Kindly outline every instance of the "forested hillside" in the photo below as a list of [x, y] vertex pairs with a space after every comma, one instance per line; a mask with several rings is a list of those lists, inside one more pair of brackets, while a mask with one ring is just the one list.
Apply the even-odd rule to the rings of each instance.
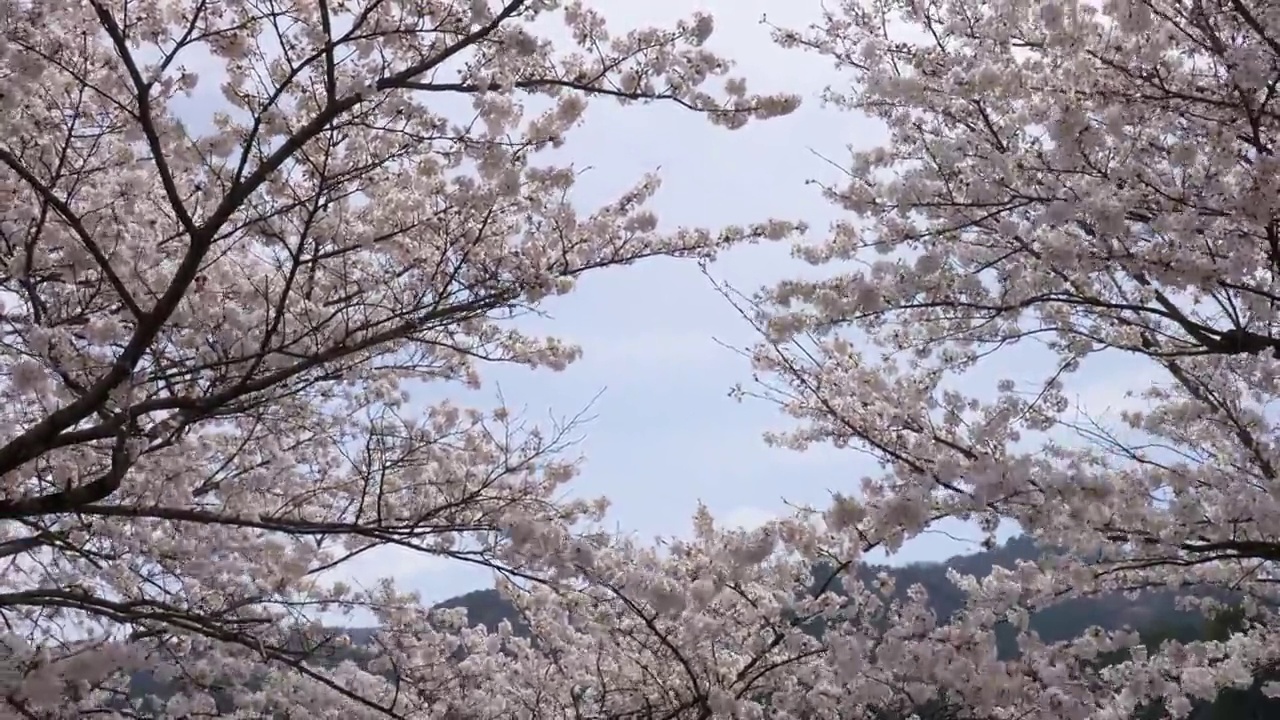
[[[1140, 631], [1147, 646], [1153, 648], [1168, 640], [1183, 642], [1198, 639], [1226, 639], [1240, 618], [1233, 614], [1208, 620], [1199, 614], [1182, 611], [1175, 606], [1175, 593], [1148, 593], [1132, 600], [1119, 595], [1067, 601], [1032, 615], [1030, 626], [1047, 642], [1076, 638], [1093, 625], [1112, 630], [1128, 627]], [[1042, 554], [1027, 538], [1015, 537], [994, 550], [955, 556], [944, 562], [911, 564], [903, 567], [865, 566], [859, 572], [868, 582], [884, 571], [895, 579], [895, 593], [902, 595], [915, 584], [926, 588], [933, 610], [944, 618], [962, 608], [964, 596], [946, 577], [949, 570], [981, 577], [989, 574], [994, 566], [1011, 567], [1019, 560], [1034, 560]], [[1280, 679], [1280, 673], [1259, 678], [1250, 689], [1223, 691], [1213, 703], [1204, 703], [1193, 710], [1188, 720], [1280, 720], [1280, 701], [1266, 699], [1259, 688], [1264, 680]], [[466, 607], [471, 622], [493, 628], [506, 619], [518, 627], [521, 623], [513, 608], [494, 590], [479, 590], [441, 602], [440, 607]], [[944, 720], [955, 716], [950, 708], [921, 708], [921, 718]], [[1012, 629], [1008, 627], [1000, 649], [1006, 657], [1016, 656]], [[1159, 707], [1148, 707], [1134, 720], [1147, 720], [1162, 717]], [[890, 720], [894, 716], [887, 714], [878, 720]], [[367, 630], [357, 633], [367, 638]]]
[[[1238, 618], [1229, 616], [1209, 621], [1199, 615], [1177, 610], [1172, 593], [1148, 594], [1132, 599], [1116, 596], [1067, 601], [1032, 616], [1030, 627], [1048, 642], [1077, 637], [1092, 625], [1111, 630], [1127, 627], [1139, 630], [1152, 648], [1167, 640], [1184, 641], [1201, 638], [1225, 638]], [[1033, 560], [1041, 555], [1033, 543], [1020, 536], [991, 551], [956, 556], [940, 563], [920, 563], [899, 567], [863, 566], [858, 573], [869, 582], [884, 571], [895, 579], [895, 593], [902, 595], [915, 584], [926, 588], [933, 609], [941, 617], [948, 617], [962, 607], [964, 595], [946, 578], [949, 569], [981, 577], [989, 574], [994, 566], [1011, 567], [1019, 560]], [[1265, 699], [1257, 686], [1244, 691], [1224, 691], [1216, 702], [1195, 708], [1191, 720], [1280, 719], [1280, 703]], [[514, 608], [494, 589], [475, 591], [440, 602], [437, 607], [467, 609], [469, 623], [493, 629], [506, 619], [519, 631], [523, 625]], [[356, 647], [370, 645], [376, 632], [374, 628], [345, 628]], [[163, 688], [145, 675], [135, 678], [135, 693], [164, 695]], [[1002, 638], [1001, 653], [1009, 658], [1017, 655], [1011, 628]], [[922, 708], [922, 716], [940, 720], [951, 716], [948, 708]], [[1139, 718], [1160, 718], [1157, 708], [1147, 708]], [[359, 651], [336, 654], [334, 658], [359, 656]]]
[[[1177, 627], [1189, 632], [1197, 630], [1205, 623], [1199, 616], [1177, 611], [1172, 594], [1149, 594], [1133, 601], [1119, 596], [1067, 601], [1032, 616], [1031, 627], [1049, 642], [1077, 636], [1089, 626], [1098, 625], [1106, 629], [1158, 627]], [[920, 585], [928, 592], [933, 610], [943, 617], [950, 616], [963, 605], [963, 595], [946, 577], [950, 569], [984, 578], [994, 566], [1011, 567], [1019, 560], [1034, 560], [1041, 554], [1029, 540], [1017, 536], [994, 550], [955, 556], [944, 562], [913, 564], [899, 567], [863, 566], [858, 573], [869, 581], [885, 571], [894, 578], [897, 595], [902, 595], [913, 585]], [[470, 622], [492, 628], [504, 619], [519, 623], [515, 613], [495, 590], [479, 590], [444, 601], [439, 607], [466, 607]], [[816, 574], [821, 579], [820, 569]]]

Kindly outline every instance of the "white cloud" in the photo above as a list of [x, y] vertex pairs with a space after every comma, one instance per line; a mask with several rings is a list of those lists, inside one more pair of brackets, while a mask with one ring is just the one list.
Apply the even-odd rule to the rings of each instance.
[[383, 546], [365, 552], [350, 560], [321, 574], [321, 580], [331, 582], [344, 582], [356, 588], [374, 588], [380, 580], [390, 577], [400, 581], [421, 582], [430, 574], [441, 571], [449, 565], [449, 561], [439, 557], [397, 546]]
[[726, 527], [746, 529], [753, 529], [761, 526], [779, 517], [778, 513], [757, 506], [739, 506], [728, 511], [718, 517], [719, 522]]

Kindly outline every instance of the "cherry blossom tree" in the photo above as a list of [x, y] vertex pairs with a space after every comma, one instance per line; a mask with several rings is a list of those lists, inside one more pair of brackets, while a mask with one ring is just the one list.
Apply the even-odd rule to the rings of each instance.
[[[355, 589], [334, 576], [335, 569], [385, 546], [491, 566], [514, 577], [552, 579], [572, 566], [579, 530], [603, 512], [603, 502], [562, 499], [577, 463], [563, 454], [575, 423], [533, 428], [508, 411], [414, 402], [413, 392], [434, 382], [478, 386], [486, 363], [562, 369], [580, 354], [572, 345], [523, 333], [512, 323], [549, 295], [568, 293], [582, 272], [658, 256], [706, 258], [742, 240], [785, 237], [793, 227], [779, 222], [722, 231], [661, 231], [647, 204], [659, 183], [649, 176], [605, 206], [584, 211], [572, 201], [575, 167], [552, 156], [593, 100], [678, 105], [728, 129], [791, 111], [796, 97], [749, 95], [726, 61], [705, 48], [713, 20], [702, 13], [670, 27], [611, 32], [598, 12], [578, 1], [314, 0], [0, 0], [0, 466], [0, 612], [4, 644], [0, 715], [30, 718], [214, 715], [220, 692], [246, 717], [409, 717], [442, 693], [454, 700], [479, 697], [491, 640], [480, 631], [440, 630], [416, 597], [388, 583]], [[319, 613], [346, 613], [371, 612], [387, 629], [374, 643], [404, 682], [333, 658], [344, 642], [316, 622]], [[136, 670], [152, 670], [172, 695], [164, 708], [142, 711], [128, 683]]]
[[[533, 717], [648, 718], [831, 718], [943, 720], [981, 704], [980, 694], [1011, 686], [1008, 670], [997, 660], [995, 634], [941, 624], [918, 587], [900, 593], [887, 573], [871, 579], [856, 571], [872, 543], [845, 524], [853, 507], [847, 499], [822, 516], [808, 509], [752, 530], [719, 527], [705, 507], [695, 515], [693, 537], [655, 546], [626, 541], [579, 555], [574, 562], [583, 583], [577, 592], [538, 586], [531, 592], [509, 594], [527, 618], [533, 641], [512, 643], [512, 654], [521, 659], [503, 679], [502, 711], [517, 709]], [[963, 666], [966, 677], [984, 676], [987, 680], [966, 697], [934, 683], [934, 675]]]
[[[895, 601], [891, 582], [868, 583], [848, 570], [863, 558], [864, 544], [856, 533], [831, 531], [821, 517], [806, 511], [752, 530], [720, 527], [704, 507], [695, 515], [693, 537], [656, 546], [631, 540], [580, 546], [573, 560], [577, 582], [571, 587], [505, 588], [527, 622], [528, 638], [509, 637], [500, 642], [514, 662], [489, 663], [482, 677], [504, 692], [468, 702], [486, 709], [485, 716], [625, 718], [901, 718], [938, 693], [921, 682], [910, 682], [894, 663], [881, 673], [877, 659], [933, 652], [934, 639], [920, 634], [938, 624], [918, 592]], [[991, 647], [978, 639], [952, 650], [954, 657], [988, 658], [985, 669], [996, 670]]]
[[[831, 3], [813, 27], [776, 30], [781, 44], [829, 57], [849, 81], [826, 92], [830, 104], [876, 118], [889, 130], [885, 144], [853, 150], [843, 180], [824, 189], [829, 200], [850, 214], [820, 242], [797, 246], [798, 258], [829, 270], [818, 279], [785, 281], [740, 304], [763, 333], [752, 357], [762, 383], [742, 392], [771, 399], [800, 424], [770, 440], [799, 450], [824, 442], [869, 454], [877, 469], [861, 479], [859, 519], [848, 527], [892, 549], [946, 517], [975, 521], [990, 533], [1009, 520], [1059, 554], [985, 579], [955, 578], [972, 599], [952, 631], [977, 637], [1001, 619], [1022, 625], [1021, 658], [990, 676], [985, 668], [907, 659], [972, 702], [970, 710], [1002, 717], [1127, 718], [1144, 702], [1160, 702], [1176, 717], [1227, 685], [1247, 684], [1258, 669], [1280, 662], [1277, 582], [1280, 578], [1280, 480], [1277, 449], [1280, 360], [1280, 7], [1270, 2], [1188, 0], [847, 2]], [[1223, 641], [1171, 644], [1147, 654], [1132, 637], [1098, 635], [1050, 647], [1025, 632], [1026, 612], [1066, 597], [1153, 587], [1181, 588], [1202, 598], [1221, 590], [1241, 599], [1248, 621]], [[1117, 416], [1083, 417], [1072, 394], [1101, 372], [1133, 398]], [[1100, 672], [1091, 662], [1105, 648], [1133, 647], [1126, 660]]]

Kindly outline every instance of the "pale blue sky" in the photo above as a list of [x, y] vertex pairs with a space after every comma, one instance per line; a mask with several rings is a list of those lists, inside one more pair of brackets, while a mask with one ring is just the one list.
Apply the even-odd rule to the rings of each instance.
[[[574, 493], [609, 496], [613, 502], [612, 519], [621, 529], [649, 536], [684, 533], [699, 500], [727, 521], [750, 524], [785, 510], [783, 501], [820, 504], [831, 490], [851, 491], [867, 468], [862, 455], [819, 448], [803, 454], [766, 448], [760, 435], [787, 422], [773, 407], [761, 402], [736, 403], [727, 396], [731, 385], [751, 380], [746, 360], [720, 345], [747, 346], [753, 333], [691, 262], [657, 261], [587, 276], [574, 293], [546, 304], [554, 319], [536, 326], [583, 346], [585, 357], [562, 374], [495, 367], [483, 376], [487, 384], [477, 395], [449, 386], [432, 387], [422, 402], [441, 397], [490, 403], [499, 385], [507, 402], [532, 416], [573, 415], [599, 396], [579, 450], [588, 459]], [[593, 168], [579, 180], [575, 200], [585, 210], [612, 199], [646, 172], [659, 170], [664, 182], [654, 207], [664, 227], [745, 224], [772, 217], [806, 220], [817, 238], [837, 215], [807, 179], [838, 183], [840, 173], [821, 157], [841, 159], [847, 145], [872, 146], [884, 140], [882, 128], [864, 118], [823, 108], [816, 97], [825, 85], [842, 81], [825, 59], [775, 48], [759, 18], [766, 12], [773, 23], [798, 27], [820, 9], [818, 0], [707, 0], [701, 2], [596, 0], [589, 4], [606, 12], [617, 32], [642, 24], [668, 23], [699, 9], [714, 13], [717, 27], [709, 46], [734, 58], [753, 91], [785, 91], [803, 94], [806, 103], [793, 115], [727, 132], [676, 106], [618, 107], [602, 100], [592, 105], [581, 128], [571, 134], [560, 159]], [[489, 575], [466, 566], [397, 551], [366, 555], [342, 573], [362, 583], [389, 573], [430, 600], [440, 600], [489, 584]], [[730, 252], [712, 267], [713, 274], [745, 292], [809, 269], [790, 261], [788, 246], [755, 246]], [[1117, 397], [1129, 377], [1114, 366], [1080, 376], [1090, 409], [1105, 407]], [[892, 561], [932, 560], [974, 550], [975, 546], [935, 535], [911, 543]], [[222, 104], [212, 84], [190, 101], [192, 123], [208, 118], [207, 103]], [[1008, 353], [973, 380], [993, 384], [998, 375], [1008, 375]], [[941, 529], [952, 535], [975, 534], [955, 525]]]
[[[736, 403], [726, 395], [733, 383], [751, 379], [746, 361], [717, 343], [749, 345], [753, 333], [692, 263], [662, 261], [590, 275], [574, 293], [547, 305], [555, 320], [542, 326], [584, 347], [585, 357], [562, 374], [502, 368], [490, 372], [481, 397], [491, 397], [497, 383], [511, 406], [525, 407], [531, 416], [575, 413], [602, 392], [580, 448], [588, 460], [575, 492], [609, 496], [613, 502], [612, 519], [623, 529], [649, 536], [684, 533], [699, 500], [728, 521], [751, 523], [785, 510], [783, 501], [821, 503], [830, 490], [851, 491], [867, 468], [860, 455], [821, 448], [802, 454], [765, 447], [760, 434], [787, 422], [772, 406], [759, 402]], [[838, 181], [838, 173], [815, 153], [839, 159], [849, 143], [864, 146], [883, 140], [883, 130], [867, 119], [823, 108], [815, 97], [825, 84], [840, 81], [825, 60], [776, 49], [758, 19], [767, 10], [774, 23], [797, 23], [819, 6], [815, 1], [623, 2], [594, 2], [620, 24], [667, 21], [695, 9], [710, 9], [718, 20], [711, 46], [736, 58], [755, 91], [785, 90], [805, 95], [805, 105], [791, 116], [728, 132], [678, 108], [665, 106], [619, 108], [600, 101], [567, 143], [567, 156], [594, 169], [581, 180], [577, 200], [586, 207], [611, 197], [645, 172], [660, 168], [664, 184], [655, 206], [664, 225], [722, 226], [774, 217], [807, 219], [818, 236], [837, 214], [805, 180]], [[433, 601], [488, 584], [487, 574], [450, 563], [388, 552], [355, 570], [360, 579], [389, 572]], [[748, 291], [803, 270], [788, 258], [788, 246], [734, 250], [713, 266], [714, 275]], [[893, 561], [939, 560], [977, 547], [936, 535], [911, 542]], [[1107, 384], [1121, 378], [1112, 372], [1084, 391], [1090, 407], [1101, 409], [1123, 390]], [[951, 525], [947, 534], [976, 536], [960, 525]]]
[[[497, 384], [510, 405], [526, 408], [530, 417], [573, 414], [598, 396], [578, 449], [587, 461], [573, 492], [588, 496], [607, 495], [613, 502], [611, 518], [620, 528], [646, 536], [683, 534], [699, 500], [727, 519], [748, 524], [783, 509], [782, 499], [815, 502], [848, 481], [850, 458], [823, 451], [801, 454], [764, 447], [760, 433], [785, 421], [774, 408], [759, 402], [738, 403], [727, 396], [733, 383], [750, 380], [748, 362], [716, 342], [745, 347], [753, 334], [692, 262], [661, 260], [587, 276], [575, 292], [547, 304], [552, 320], [536, 325], [583, 346], [585, 356], [562, 374], [494, 367], [478, 397], [488, 400]], [[579, 181], [575, 199], [585, 209], [613, 198], [646, 172], [659, 170], [664, 183], [654, 207], [664, 227], [744, 224], [772, 217], [802, 218], [820, 229], [836, 216], [806, 179], [831, 176], [832, 170], [810, 151], [837, 157], [849, 141], [875, 142], [882, 133], [874, 124], [821, 108], [815, 96], [832, 77], [825, 62], [774, 49], [759, 18], [769, 5], [789, 7], [788, 17], [797, 18], [796, 2], [631, 3], [597, 2], [620, 27], [673, 20], [699, 8], [715, 12], [717, 29], [709, 45], [738, 59], [753, 91], [783, 90], [803, 94], [807, 103], [793, 115], [730, 132], [676, 106], [618, 107], [604, 101], [593, 104], [582, 127], [569, 136], [564, 156], [593, 169]], [[486, 573], [442, 561], [426, 561], [387, 551], [385, 563], [367, 559], [357, 574], [367, 578], [394, 567], [398, 577], [433, 601], [488, 584]], [[789, 247], [775, 244], [731, 251], [711, 268], [714, 275], [747, 291], [785, 276]], [[453, 387], [437, 390], [457, 398]]]

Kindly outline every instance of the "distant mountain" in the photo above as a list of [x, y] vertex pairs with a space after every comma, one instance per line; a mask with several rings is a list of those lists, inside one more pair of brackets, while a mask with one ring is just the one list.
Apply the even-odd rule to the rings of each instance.
[[[1065, 601], [1033, 615], [1030, 627], [1050, 642], [1078, 637], [1087, 628], [1097, 624], [1107, 630], [1128, 628], [1140, 629], [1156, 624], [1162, 627], [1185, 626], [1189, 632], [1196, 632], [1205, 622], [1201, 615], [1179, 611], [1175, 606], [1176, 593], [1143, 593], [1135, 600], [1116, 595]], [[864, 565], [856, 572], [865, 582], [872, 582], [882, 571], [894, 578], [896, 593], [902, 597], [911, 586], [920, 585], [928, 592], [931, 609], [941, 618], [948, 618], [964, 605], [964, 595], [947, 578], [948, 572], [953, 569], [963, 574], [984, 578], [997, 566], [1011, 568], [1019, 561], [1035, 561], [1045, 554], [1028, 538], [1019, 535], [993, 550], [955, 556], [943, 562], [919, 563], [901, 566]], [[515, 609], [494, 589], [474, 591], [442, 602], [437, 607], [466, 608], [471, 623], [493, 629], [504, 619], [520, 625]], [[815, 572], [819, 583], [824, 579], [822, 570]]]
[[469, 624], [472, 626], [481, 625], [492, 631], [504, 620], [508, 621], [518, 630], [525, 625], [513, 606], [495, 589], [484, 589], [470, 592], [438, 603], [435, 607], [442, 609], [462, 608], [467, 610]]
[[[1208, 624], [1201, 615], [1176, 610], [1174, 593], [1145, 593], [1134, 600], [1117, 595], [1065, 601], [1031, 616], [1031, 627], [1043, 640], [1051, 642], [1077, 637], [1089, 627], [1097, 625], [1109, 631], [1129, 627], [1143, 632], [1150, 630], [1161, 638], [1191, 639], [1204, 636]], [[903, 595], [912, 585], [920, 585], [928, 592], [931, 608], [942, 619], [949, 617], [963, 606], [964, 596], [946, 577], [951, 568], [963, 574], [986, 577], [995, 566], [1010, 568], [1019, 560], [1037, 560], [1044, 554], [1030, 539], [1019, 536], [992, 550], [953, 557], [943, 562], [914, 564], [898, 567], [865, 565], [857, 569], [858, 576], [868, 583], [883, 571], [895, 579], [896, 593]], [[519, 633], [524, 630], [524, 624], [513, 607], [494, 588], [470, 592], [441, 602], [437, 608], [466, 608], [470, 625], [482, 625], [493, 631], [503, 620], [510, 621]], [[334, 628], [352, 638], [353, 648], [330, 652], [329, 658], [334, 662], [350, 658], [359, 660], [363, 649], [372, 643], [376, 627]], [[130, 694], [134, 697], [167, 697], [171, 691], [147, 673], [134, 676]], [[997, 633], [1002, 656], [1011, 657], [1016, 653], [1013, 628], [1003, 627]], [[231, 710], [228, 697], [219, 698], [220, 711]], [[820, 582], [823, 578], [820, 568], [815, 574]], [[821, 627], [815, 627], [812, 632], [821, 633]]]

